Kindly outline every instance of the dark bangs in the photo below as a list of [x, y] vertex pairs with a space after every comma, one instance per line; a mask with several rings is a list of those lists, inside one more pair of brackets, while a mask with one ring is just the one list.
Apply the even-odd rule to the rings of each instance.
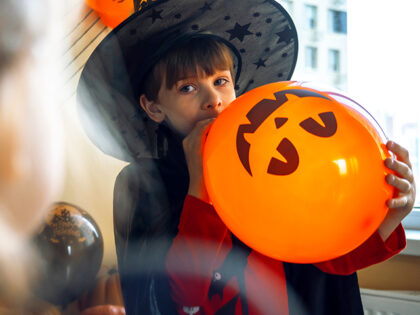
[[161, 86], [166, 83], [166, 89], [171, 89], [177, 81], [190, 77], [204, 75], [212, 75], [217, 71], [229, 70], [234, 81], [233, 64], [233, 59], [230, 49], [224, 44], [212, 38], [204, 37], [192, 38], [185, 43], [174, 47], [156, 64], [151, 72], [147, 77], [144, 86], [144, 93], [149, 100], [157, 101], [158, 93]]

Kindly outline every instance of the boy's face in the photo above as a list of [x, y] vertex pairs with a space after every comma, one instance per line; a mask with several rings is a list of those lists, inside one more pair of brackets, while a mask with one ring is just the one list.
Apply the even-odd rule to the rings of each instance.
[[169, 125], [183, 136], [189, 134], [197, 122], [209, 118], [217, 117], [236, 97], [232, 77], [229, 70], [218, 70], [212, 75], [208, 76], [202, 72], [198, 75], [189, 77], [176, 82], [173, 87], [169, 89], [163, 84], [159, 91], [156, 105], [162, 113], [162, 119], [166, 121]]

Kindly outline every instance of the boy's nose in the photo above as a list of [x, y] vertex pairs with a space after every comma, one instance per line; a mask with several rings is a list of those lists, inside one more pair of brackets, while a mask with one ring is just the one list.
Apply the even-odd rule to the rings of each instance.
[[203, 109], [206, 110], [211, 110], [216, 112], [219, 113], [221, 112], [223, 108], [222, 103], [222, 99], [219, 94], [215, 91], [209, 91], [208, 96], [203, 104]]
[[204, 109], [207, 110], [211, 110], [216, 112], [219, 113], [222, 111], [222, 104], [221, 100], [216, 100], [218, 101], [211, 102], [207, 102]]

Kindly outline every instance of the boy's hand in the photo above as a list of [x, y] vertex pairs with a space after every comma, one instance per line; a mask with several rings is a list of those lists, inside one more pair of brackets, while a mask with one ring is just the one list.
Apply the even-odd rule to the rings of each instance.
[[397, 193], [395, 197], [387, 201], [387, 205], [389, 209], [388, 213], [378, 230], [383, 239], [386, 240], [393, 231], [399, 224], [411, 211], [414, 205], [416, 194], [416, 190], [414, 177], [408, 151], [398, 144], [392, 141], [387, 141], [387, 148], [395, 154], [397, 158], [387, 158], [384, 165], [397, 174], [388, 174], [386, 177], [386, 182], [397, 189]]
[[210, 118], [198, 122], [189, 135], [184, 138], [183, 143], [183, 147], [190, 177], [190, 181], [188, 193], [189, 194], [202, 200], [208, 202], [209, 198], [204, 184], [203, 169], [203, 151], [205, 139], [208, 133], [210, 124], [214, 121], [215, 118]]
[[398, 192], [397, 196], [387, 201], [387, 205], [390, 209], [399, 211], [402, 219], [410, 213], [414, 205], [416, 194], [416, 190], [414, 177], [408, 151], [398, 144], [392, 141], [388, 141], [387, 148], [397, 156], [397, 159], [389, 158], [385, 159], [385, 165], [396, 173], [396, 176], [392, 174], [387, 174], [386, 179], [387, 183], [395, 187]]

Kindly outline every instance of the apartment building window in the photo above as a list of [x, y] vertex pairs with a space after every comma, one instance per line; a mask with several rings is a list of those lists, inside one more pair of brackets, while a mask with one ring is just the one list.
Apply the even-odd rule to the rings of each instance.
[[328, 20], [329, 30], [335, 33], [338, 33], [347, 34], [347, 12], [334, 10], [329, 10], [328, 15]]
[[[348, 1], [348, 28], [352, 35], [348, 42], [348, 52], [352, 75], [349, 78], [349, 85], [353, 96], [372, 114], [382, 127], [387, 137], [402, 145], [408, 150], [412, 166], [412, 172], [419, 186], [420, 179], [420, 107], [415, 105], [414, 93], [401, 93], [402, 88], [406, 91], [415, 91], [418, 87], [418, 74], [420, 70], [419, 48], [415, 38], [420, 28], [420, 19], [418, 19], [418, 9], [419, 1], [409, 1], [401, 6], [383, 6], [383, 0], [370, 0], [368, 1]], [[420, 189], [417, 188], [416, 208], [405, 218], [404, 223], [407, 228], [420, 231]], [[390, 45], [389, 38], [398, 38], [399, 42], [404, 43], [404, 50], [396, 45]], [[403, 83], [397, 86], [389, 84], [390, 78], [404, 78]], [[398, 66], [386, 67], [386, 72], [382, 73], [384, 66], [398, 59]], [[372, 15], [365, 12], [374, 12], [381, 8], [380, 14]], [[390, 16], [394, 17], [392, 24], [389, 19]], [[419, 248], [415, 250], [416, 254], [420, 254]], [[413, 239], [413, 243], [419, 243]]]
[[305, 49], [305, 64], [306, 68], [312, 69], [316, 69], [317, 67], [317, 49], [318, 48], [314, 47], [307, 46]]
[[317, 25], [317, 7], [313, 5], [305, 5], [305, 27], [312, 30], [316, 29]]
[[335, 49], [330, 49], [328, 53], [329, 70], [332, 72], [340, 72], [340, 51]]

